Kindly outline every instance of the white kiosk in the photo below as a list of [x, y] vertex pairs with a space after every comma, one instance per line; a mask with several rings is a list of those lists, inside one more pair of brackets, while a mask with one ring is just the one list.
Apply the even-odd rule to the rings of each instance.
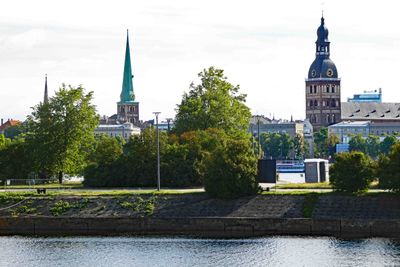
[[316, 183], [329, 181], [329, 164], [328, 160], [315, 158], [317, 159], [306, 159], [304, 160], [305, 170], [305, 182], [308, 183]]

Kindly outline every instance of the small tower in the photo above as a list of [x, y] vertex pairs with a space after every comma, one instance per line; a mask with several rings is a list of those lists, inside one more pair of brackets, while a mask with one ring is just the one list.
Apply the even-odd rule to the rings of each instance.
[[47, 104], [49, 100], [48, 98], [48, 94], [47, 79], [47, 73], [45, 76], [45, 83], [44, 98], [43, 103], [46, 104]]
[[120, 100], [117, 104], [117, 120], [121, 122], [128, 122], [136, 124], [139, 122], [139, 102], [136, 102], [135, 99], [133, 84], [133, 78], [132, 71], [130, 54], [129, 37], [127, 31], [127, 36], [126, 47], [124, 68], [122, 90], [120, 96]]
[[315, 131], [318, 131], [320, 128], [325, 127], [338, 122], [341, 120], [341, 108], [340, 97], [341, 93], [340, 82], [338, 75], [337, 69], [334, 63], [330, 58], [330, 43], [328, 37], [329, 32], [325, 25], [324, 18], [323, 16], [321, 19], [321, 24], [317, 30], [316, 53], [316, 57], [309, 69], [308, 76], [305, 82], [306, 110], [306, 117], [313, 126]]

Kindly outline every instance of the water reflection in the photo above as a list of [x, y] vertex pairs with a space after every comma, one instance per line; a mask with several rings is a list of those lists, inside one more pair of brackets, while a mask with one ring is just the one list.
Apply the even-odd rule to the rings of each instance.
[[320, 237], [272, 237], [252, 239], [236, 239], [222, 240], [202, 239], [155, 237], [82, 237], [48, 238], [13, 237], [0, 237], [0, 266], [126, 266], [270, 266], [393, 266], [400, 265], [400, 241], [385, 239], [344, 240]]

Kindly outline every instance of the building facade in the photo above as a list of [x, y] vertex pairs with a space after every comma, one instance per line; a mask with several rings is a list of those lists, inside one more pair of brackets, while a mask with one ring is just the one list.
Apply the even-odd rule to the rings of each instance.
[[369, 135], [375, 135], [380, 136], [382, 140], [386, 135], [395, 135], [400, 133], [400, 123], [392, 122], [387, 122], [365, 121], [343, 121], [333, 125], [328, 126], [328, 133], [336, 135], [340, 139], [341, 143], [345, 144], [349, 142], [354, 135], [360, 135], [366, 139]]
[[103, 125], [99, 125], [95, 130], [95, 135], [99, 135], [103, 134], [107, 135], [111, 137], [120, 137], [126, 140], [128, 140], [132, 135], [136, 135], [140, 134], [141, 130], [140, 128], [136, 126], [129, 122], [126, 122], [122, 124]]
[[362, 92], [364, 93], [359, 94], [355, 94], [354, 93], [353, 98], [348, 98], [348, 101], [346, 102], [372, 102], [381, 103], [382, 101], [382, 91], [380, 87], [379, 90], [367, 91]]
[[[272, 133], [287, 134], [292, 137], [294, 137], [297, 135], [304, 136], [305, 126], [304, 121], [293, 121], [277, 120], [271, 119], [261, 116], [252, 116], [249, 127], [249, 132], [251, 132], [253, 136], [258, 136], [258, 133], [262, 134], [263, 133]], [[307, 133], [311, 130], [307, 128]], [[311, 131], [312, 133], [312, 128]]]
[[316, 53], [316, 57], [309, 69], [307, 78], [305, 82], [306, 112], [306, 117], [313, 126], [315, 131], [317, 131], [321, 128], [339, 122], [341, 119], [341, 105], [340, 101], [341, 91], [341, 83], [336, 66], [330, 58], [330, 42], [328, 38], [328, 29], [326, 28], [323, 16], [321, 19], [321, 24], [317, 30]]

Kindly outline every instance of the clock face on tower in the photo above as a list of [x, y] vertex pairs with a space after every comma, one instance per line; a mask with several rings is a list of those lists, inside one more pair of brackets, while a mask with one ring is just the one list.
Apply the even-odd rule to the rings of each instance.
[[313, 77], [316, 77], [316, 71], [314, 68], [311, 73], [312, 78]]
[[333, 75], [333, 70], [330, 68], [329, 68], [326, 73], [326, 74], [328, 77], [332, 77]]

